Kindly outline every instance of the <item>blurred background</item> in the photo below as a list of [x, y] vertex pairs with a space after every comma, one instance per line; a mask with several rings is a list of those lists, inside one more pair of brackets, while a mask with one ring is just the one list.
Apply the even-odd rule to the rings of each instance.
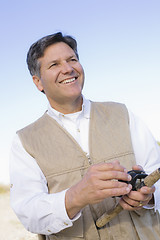
[[8, 172], [9, 162], [9, 154], [12, 140], [17, 130], [31, 123], [43, 114], [47, 107], [47, 101], [44, 95], [39, 92], [33, 84], [26, 65], [26, 54], [31, 44], [43, 36], [59, 31], [74, 36], [78, 43], [78, 49], [80, 57], [80, 61], [85, 69], [85, 85], [83, 93], [87, 98], [97, 101], [113, 101], [125, 103], [129, 109], [141, 118], [148, 126], [157, 141], [160, 141], [160, 30], [160, 0], [136, 0], [132, 1], [124, 0], [88, 0], [84, 1], [68, 0], [29, 0], [25, 1], [15, 0], [1, 0], [0, 3], [0, 73], [1, 81], [0, 108], [1, 113], [0, 124], [1, 128], [0, 141], [0, 183], [9, 184], [9, 176]]

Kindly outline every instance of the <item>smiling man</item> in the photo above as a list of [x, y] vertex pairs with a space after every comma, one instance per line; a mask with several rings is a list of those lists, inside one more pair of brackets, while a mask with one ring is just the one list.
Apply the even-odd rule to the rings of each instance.
[[51, 106], [55, 109], [60, 112], [67, 113], [71, 113], [76, 112], [81, 110], [82, 106], [82, 99], [81, 92], [83, 87], [84, 79], [84, 72], [82, 67], [75, 53], [72, 48], [62, 41], [57, 43], [50, 46], [44, 51], [44, 55], [38, 59], [40, 66], [40, 77], [33, 75], [33, 80], [37, 87], [40, 91], [44, 91], [49, 101]]
[[[86, 99], [82, 94], [84, 82], [84, 70], [80, 63], [75, 39], [70, 36], [63, 36], [61, 32], [42, 38], [32, 45], [27, 56], [27, 63], [34, 82], [39, 91], [45, 94], [49, 103], [48, 108], [42, 117], [33, 123], [17, 132], [12, 145], [10, 163], [11, 193], [11, 204], [16, 214], [27, 230], [38, 234], [40, 239], [60, 239], [73, 240], [84, 239], [88, 240], [113, 239], [123, 240], [134, 239], [159, 239], [160, 235], [159, 228], [159, 214], [157, 210], [160, 209], [160, 187], [158, 183], [151, 188], [143, 186], [139, 191], [132, 191], [132, 187], [128, 182], [132, 177], [126, 172], [131, 169], [138, 170], [144, 169], [148, 174], [159, 167], [160, 157], [160, 151], [159, 147], [149, 131], [123, 104], [109, 102], [103, 103], [96, 103]], [[103, 228], [98, 229], [95, 224], [96, 220], [105, 212], [110, 210], [119, 202], [126, 211], [123, 211]]]

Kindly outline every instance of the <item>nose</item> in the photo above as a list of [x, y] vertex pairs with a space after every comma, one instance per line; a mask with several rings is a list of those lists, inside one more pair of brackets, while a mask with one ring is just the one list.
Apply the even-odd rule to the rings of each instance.
[[66, 61], [64, 62], [63, 63], [61, 67], [61, 71], [63, 74], [67, 74], [72, 72], [73, 70], [72, 66]]

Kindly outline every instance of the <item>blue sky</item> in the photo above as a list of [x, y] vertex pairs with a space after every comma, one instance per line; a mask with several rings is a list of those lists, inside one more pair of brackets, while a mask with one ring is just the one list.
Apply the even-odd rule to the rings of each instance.
[[32, 122], [44, 113], [47, 106], [47, 102], [45, 96], [37, 91], [33, 84], [26, 65], [26, 56], [29, 46], [38, 39], [46, 35], [59, 31], [74, 36], [78, 43], [78, 49], [81, 62], [85, 70], [86, 80], [83, 93], [86, 97], [96, 101], [115, 101], [125, 103], [129, 109], [141, 118], [147, 125], [157, 140], [160, 140], [160, 29], [160, 0], [154, 0], [87, 0], [83, 1], [69, 0], [53, 1], [55, 0], [29, 0], [25, 1], [15, 0], [1, 0], [0, 5], [0, 63], [1, 87], [0, 101], [1, 117], [0, 121], [1, 129], [0, 140], [1, 144], [0, 149], [0, 182], [9, 183], [8, 168], [8, 162], [11, 143], [14, 135], [17, 130]]

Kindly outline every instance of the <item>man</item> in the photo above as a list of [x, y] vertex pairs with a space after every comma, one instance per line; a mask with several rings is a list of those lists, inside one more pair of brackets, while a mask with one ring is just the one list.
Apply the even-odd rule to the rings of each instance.
[[[39, 91], [45, 94], [49, 102], [48, 110], [42, 117], [32, 124], [17, 132], [12, 146], [10, 163], [11, 189], [11, 203], [15, 212], [28, 231], [40, 234], [38, 239], [93, 239], [159, 239], [158, 219], [156, 210], [160, 208], [160, 202], [158, 196], [160, 188], [157, 183], [152, 187], [143, 187], [138, 191], [132, 191], [132, 186], [127, 183], [131, 178], [127, 171], [132, 169], [139, 170], [143, 168], [148, 174], [159, 167], [160, 155], [160, 150], [150, 133], [134, 115], [128, 111], [123, 104], [113, 103], [95, 103], [85, 99], [82, 93], [84, 81], [84, 72], [79, 60], [76, 41], [70, 36], [63, 36], [60, 32], [45, 37], [33, 44], [29, 50], [27, 57], [28, 66], [34, 82]], [[95, 222], [102, 214], [115, 206], [118, 201], [126, 211], [123, 211], [103, 228], [97, 229]]]

